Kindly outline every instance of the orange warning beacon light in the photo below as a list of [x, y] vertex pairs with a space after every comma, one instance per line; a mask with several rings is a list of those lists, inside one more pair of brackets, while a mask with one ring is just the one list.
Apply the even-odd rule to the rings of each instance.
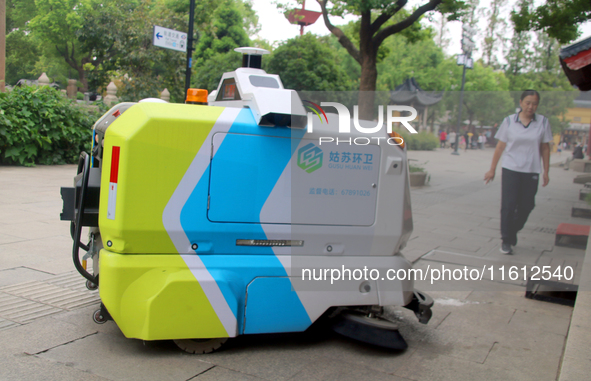
[[204, 89], [199, 89], [189, 88], [188, 90], [187, 88], [186, 100], [185, 104], [198, 104], [207, 105], [207, 103], [208, 91]]

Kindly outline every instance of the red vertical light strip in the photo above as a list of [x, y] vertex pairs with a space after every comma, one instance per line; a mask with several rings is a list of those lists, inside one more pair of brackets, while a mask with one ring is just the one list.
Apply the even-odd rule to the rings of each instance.
[[119, 160], [120, 158], [120, 147], [118, 146], [113, 146], [111, 164], [110, 182], [113, 183], [117, 183], [118, 181]]
[[109, 190], [109, 196], [107, 210], [107, 218], [113, 220], [115, 219], [116, 206], [117, 196], [117, 187], [119, 167], [120, 157], [120, 146], [113, 146], [112, 150], [111, 163], [110, 179]]

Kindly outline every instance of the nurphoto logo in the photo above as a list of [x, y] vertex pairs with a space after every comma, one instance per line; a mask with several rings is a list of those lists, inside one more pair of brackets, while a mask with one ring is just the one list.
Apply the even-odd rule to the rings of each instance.
[[[338, 117], [339, 133], [344, 134], [351, 133], [351, 123], [357, 131], [363, 134], [374, 134], [380, 131], [384, 125], [384, 106], [380, 105], [378, 108], [378, 117], [377, 124], [373, 127], [361, 127], [359, 120], [358, 104], [353, 107], [353, 119], [348, 108], [341, 103], [333, 102], [321, 102], [320, 105], [304, 99], [305, 107], [311, 111], [307, 113], [307, 132], [312, 134], [315, 117], [316, 115], [321, 123], [329, 122], [323, 107], [334, 107], [337, 111]], [[336, 137], [319, 137], [319, 144], [333, 142], [337, 144], [362, 145], [369, 145], [374, 139], [379, 145], [382, 139], [390, 145], [400, 145], [404, 143], [402, 138], [393, 133], [393, 123], [401, 123], [412, 135], [418, 133], [409, 122], [414, 120], [417, 116], [417, 112], [415, 108], [409, 106], [399, 105], [388, 105], [386, 108], [386, 131], [389, 137], [372, 136], [370, 137], [360, 137], [344, 139]], [[394, 112], [402, 113], [407, 112], [411, 114], [405, 116], [399, 115], [393, 116]]]

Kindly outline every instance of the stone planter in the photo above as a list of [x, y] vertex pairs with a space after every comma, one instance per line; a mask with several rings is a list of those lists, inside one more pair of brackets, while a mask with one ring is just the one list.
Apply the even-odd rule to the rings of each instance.
[[409, 172], [410, 182], [410, 186], [413, 187], [424, 186], [427, 178], [427, 173], [425, 172], [411, 172], [410, 174]]
[[591, 172], [591, 160], [579, 159], [575, 159], [570, 162], [569, 166], [573, 171], [578, 172], [584, 172], [588, 173]]

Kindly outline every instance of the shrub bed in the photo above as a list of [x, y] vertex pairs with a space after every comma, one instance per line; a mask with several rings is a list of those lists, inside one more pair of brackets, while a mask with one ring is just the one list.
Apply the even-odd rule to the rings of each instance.
[[405, 131], [398, 131], [401, 135], [405, 142], [408, 150], [433, 150], [440, 146], [440, 143], [438, 138], [432, 134], [426, 131], [422, 131], [416, 134], [411, 134]]
[[77, 163], [80, 152], [84, 150], [89, 152], [91, 147], [92, 133], [92, 126], [100, 115], [96, 112], [80, 107], [62, 95], [59, 91], [47, 86], [41, 87], [22, 86], [16, 87], [9, 93], [0, 93], [0, 164], [18, 164], [28, 166], [36, 164], [56, 164]]

